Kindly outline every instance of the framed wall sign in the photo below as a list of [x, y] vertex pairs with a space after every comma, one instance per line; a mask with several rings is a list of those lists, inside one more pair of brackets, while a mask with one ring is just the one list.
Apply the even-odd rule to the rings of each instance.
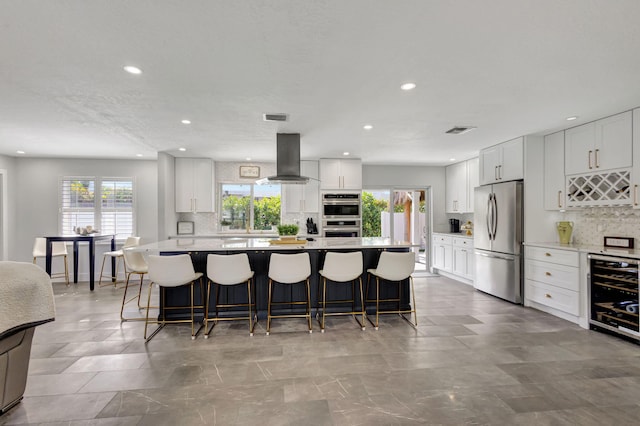
[[177, 222], [177, 234], [180, 235], [193, 235], [194, 233], [194, 222], [192, 221], [181, 221]]
[[240, 166], [239, 170], [239, 174], [241, 178], [259, 178], [260, 176], [260, 167], [258, 166]]
[[634, 249], [634, 238], [624, 237], [620, 237], [604, 236], [604, 246], [607, 247], [615, 248]]

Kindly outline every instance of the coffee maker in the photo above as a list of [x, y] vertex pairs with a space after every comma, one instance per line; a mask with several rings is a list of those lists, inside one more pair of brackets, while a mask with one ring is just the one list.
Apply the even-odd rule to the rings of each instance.
[[450, 233], [459, 233], [460, 231], [460, 221], [457, 219], [449, 219], [450, 229]]

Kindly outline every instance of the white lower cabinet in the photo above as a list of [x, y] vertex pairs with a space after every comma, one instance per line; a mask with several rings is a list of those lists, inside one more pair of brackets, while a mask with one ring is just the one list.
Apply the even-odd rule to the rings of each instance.
[[433, 239], [433, 246], [432, 250], [433, 254], [433, 267], [443, 271], [452, 272], [452, 237], [448, 235], [434, 234]]
[[580, 315], [580, 286], [579, 253], [574, 250], [566, 250], [554, 248], [527, 246], [525, 250], [525, 305], [533, 307], [577, 323]]
[[445, 276], [467, 283], [472, 283], [474, 275], [474, 269], [473, 238], [449, 234], [440, 234], [434, 233], [432, 238], [433, 268], [434, 272], [440, 273]]
[[453, 258], [453, 274], [472, 280], [474, 275], [474, 265], [473, 240], [469, 238], [454, 237], [452, 242]]

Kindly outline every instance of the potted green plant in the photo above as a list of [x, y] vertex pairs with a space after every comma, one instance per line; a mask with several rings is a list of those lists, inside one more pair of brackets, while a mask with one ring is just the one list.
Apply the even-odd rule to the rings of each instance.
[[277, 226], [278, 231], [278, 235], [279, 235], [281, 239], [295, 239], [299, 229], [298, 225], [292, 224], [283, 224]]
[[221, 230], [224, 231], [229, 230], [230, 226], [232, 223], [231, 221], [224, 219], [220, 222], [221, 228]]

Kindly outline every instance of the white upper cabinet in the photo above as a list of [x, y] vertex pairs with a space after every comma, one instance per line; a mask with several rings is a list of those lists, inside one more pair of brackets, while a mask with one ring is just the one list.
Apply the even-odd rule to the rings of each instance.
[[327, 189], [344, 189], [361, 190], [362, 186], [362, 164], [360, 159], [320, 159], [320, 188], [324, 190]]
[[474, 191], [477, 186], [479, 186], [479, 158], [477, 157], [467, 161], [468, 194], [467, 211], [473, 213], [474, 209]]
[[566, 208], [565, 176], [564, 169], [565, 162], [564, 160], [565, 150], [564, 146], [565, 138], [565, 132], [561, 131], [544, 137], [544, 208], [547, 210], [560, 210]]
[[569, 129], [565, 130], [565, 174], [570, 175], [596, 172], [615, 169], [632, 167], [632, 111], [619, 114]]
[[467, 211], [468, 189], [467, 163], [465, 161], [447, 166], [445, 170], [445, 187], [446, 213], [459, 213]]
[[632, 181], [632, 205], [634, 209], [640, 208], [640, 142], [640, 108], [633, 110], [633, 121], [636, 131], [633, 132], [633, 158]]
[[478, 158], [453, 164], [445, 168], [445, 200], [447, 213], [468, 213], [473, 212], [474, 202], [474, 188], [479, 184]]
[[307, 184], [283, 184], [284, 208], [285, 213], [319, 213], [319, 184], [318, 180], [319, 166], [318, 161], [300, 161], [300, 167], [301, 175], [311, 178]]
[[175, 158], [175, 196], [176, 212], [214, 212], [214, 168], [212, 159], [200, 158]]
[[480, 185], [488, 184], [506, 181], [523, 179], [524, 175], [524, 138], [520, 137], [482, 150], [481, 150], [479, 159], [480, 165]]

